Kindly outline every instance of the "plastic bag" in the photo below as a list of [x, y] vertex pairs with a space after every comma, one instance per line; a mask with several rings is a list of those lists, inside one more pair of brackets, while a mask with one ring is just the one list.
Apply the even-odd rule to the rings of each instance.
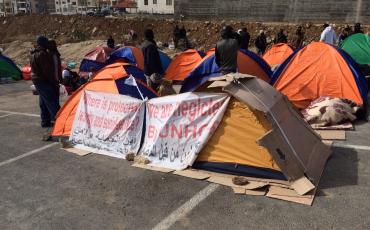
[[59, 87], [59, 100], [62, 101], [66, 100], [68, 97], [68, 93], [64, 85], [60, 84]]

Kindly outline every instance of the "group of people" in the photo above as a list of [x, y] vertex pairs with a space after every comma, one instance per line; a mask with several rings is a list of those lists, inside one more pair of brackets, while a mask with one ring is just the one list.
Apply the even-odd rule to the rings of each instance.
[[[77, 83], [79, 78], [78, 74], [68, 69], [62, 71], [61, 66], [61, 59], [55, 41], [49, 40], [43, 36], [38, 36], [34, 49], [31, 53], [30, 62], [32, 70], [32, 80], [39, 95], [39, 104], [41, 112], [41, 127], [51, 127], [55, 121], [55, 117], [60, 107], [59, 102], [59, 84], [70, 85], [75, 89], [86, 82], [86, 78], [83, 82]], [[237, 71], [237, 55], [239, 49], [243, 49], [248, 50], [251, 37], [246, 27], [235, 32], [231, 26], [224, 26], [221, 31], [221, 40], [216, 44], [215, 51], [216, 62], [220, 68], [222, 74], [232, 73]], [[144, 33], [144, 41], [141, 47], [144, 59], [144, 74], [146, 78], [148, 86], [158, 91], [160, 85], [163, 81], [164, 71], [162, 67], [160, 55], [153, 31], [152, 29], [146, 29]], [[329, 24], [325, 24], [320, 40], [332, 44], [336, 44], [338, 39], [333, 27]], [[255, 40], [255, 44], [258, 54], [264, 54], [268, 45], [267, 39], [264, 31], [262, 29]], [[304, 36], [304, 31], [300, 25], [294, 34], [290, 44], [293, 48], [298, 49], [303, 46]], [[343, 41], [346, 37], [356, 33], [363, 33], [360, 23], [356, 23], [353, 30], [348, 26], [345, 27], [339, 37], [339, 42]], [[180, 28], [176, 25], [173, 32], [175, 47], [177, 47], [181, 39], [187, 40], [185, 27]], [[288, 43], [288, 38], [283, 29], [281, 29], [274, 38], [273, 43]], [[115, 49], [115, 44], [114, 40], [111, 35], [107, 41], [107, 46]], [[137, 36], [134, 32], [133, 36]]]
[[329, 23], [325, 23], [323, 26], [323, 30], [321, 34], [320, 41], [325, 42], [329, 44], [336, 45], [336, 44], [341, 45], [344, 40], [348, 37], [352, 35], [360, 33], [364, 33], [363, 29], [362, 28], [361, 23], [355, 23], [353, 27], [353, 29], [348, 25], [345, 26], [341, 31], [340, 35], [338, 37], [335, 30], [334, 25], [330, 25]]

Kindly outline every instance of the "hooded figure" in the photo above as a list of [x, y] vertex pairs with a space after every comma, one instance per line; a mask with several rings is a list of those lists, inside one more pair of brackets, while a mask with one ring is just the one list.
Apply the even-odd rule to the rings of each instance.
[[234, 72], [238, 71], [237, 70], [237, 56], [239, 48], [239, 44], [235, 36], [233, 29], [231, 26], [225, 26], [221, 31], [221, 37], [222, 39], [216, 44], [215, 55], [217, 65], [220, 67], [220, 70], [223, 75]]
[[54, 70], [54, 75], [58, 82], [62, 82], [62, 75], [61, 60], [60, 56], [61, 56], [57, 48], [57, 44], [56, 44], [55, 40], [49, 40], [48, 46], [48, 50], [52, 57]]
[[55, 74], [56, 72], [54, 66], [53, 57], [47, 50], [49, 43], [48, 39], [43, 36], [39, 36], [36, 41], [35, 49], [31, 52], [30, 60], [30, 64], [32, 71], [31, 78], [39, 95], [39, 104], [41, 112], [41, 127], [52, 127], [54, 123], [56, 115], [60, 107], [59, 104], [59, 82]]
[[145, 40], [142, 45], [142, 50], [144, 58], [144, 73], [146, 77], [148, 86], [149, 86], [155, 90], [157, 90], [157, 88], [160, 84], [163, 77], [164, 72], [162, 68], [162, 65], [159, 53], [158, 48], [155, 41], [154, 40], [154, 33], [151, 29], [147, 29], [144, 33], [145, 37]]

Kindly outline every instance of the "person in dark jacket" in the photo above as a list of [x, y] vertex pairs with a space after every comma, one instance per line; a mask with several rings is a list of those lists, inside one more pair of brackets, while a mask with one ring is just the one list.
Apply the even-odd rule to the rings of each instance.
[[263, 55], [265, 53], [267, 46], [267, 39], [263, 30], [261, 30], [255, 41], [255, 45], [257, 49], [257, 53], [260, 55]]
[[56, 44], [55, 40], [49, 40], [48, 49], [48, 50], [52, 57], [54, 68], [54, 75], [58, 82], [62, 82], [62, 75], [61, 60], [61, 56], [57, 48], [57, 44]]
[[147, 80], [147, 84], [156, 91], [162, 80], [164, 71], [163, 72], [160, 56], [158, 49], [158, 48], [154, 39], [154, 34], [153, 30], [149, 29], [147, 29], [144, 34], [145, 36], [145, 40], [143, 44], [142, 45], [142, 50], [144, 58], [144, 73]]
[[107, 40], [107, 46], [112, 49], [115, 49], [115, 41], [112, 36], [111, 34]]
[[185, 28], [185, 26], [182, 26], [180, 30], [179, 31], [180, 39], [187, 39], [187, 32]]
[[231, 26], [225, 26], [221, 31], [221, 37], [222, 39], [216, 44], [215, 55], [216, 60], [215, 60], [217, 64], [220, 68], [221, 73], [225, 75], [225, 74], [232, 73], [237, 71], [237, 56], [239, 48], [239, 45], [237, 40], [235, 39], [233, 29]]
[[176, 25], [173, 31], [173, 39], [175, 47], [176, 48], [178, 48], [178, 44], [180, 37], [180, 29], [178, 25]]
[[250, 35], [247, 30], [247, 28], [243, 27], [245, 28], [242, 28], [239, 32], [239, 33], [241, 37], [241, 41], [240, 48], [243, 49], [248, 50], [249, 46], [250, 39]]
[[282, 43], [287, 43], [288, 41], [287, 36], [285, 34], [283, 29], [279, 29], [281, 30], [277, 33], [275, 40], [275, 44]]
[[293, 37], [291, 41], [291, 45], [295, 50], [299, 49], [303, 47], [304, 38], [305, 34], [303, 30], [302, 26], [298, 26], [294, 35], [293, 36]]
[[341, 45], [345, 39], [349, 36], [350, 36], [351, 30], [350, 26], [348, 25], [346, 25], [342, 30], [338, 38], [338, 43], [340, 47]]
[[41, 112], [41, 127], [52, 127], [54, 123], [56, 115], [60, 107], [59, 102], [59, 83], [56, 77], [54, 67], [53, 59], [51, 54], [47, 51], [48, 43], [49, 43], [47, 38], [43, 36], [39, 36], [37, 39], [36, 44], [34, 49], [31, 53], [30, 60], [30, 64], [32, 71], [31, 77], [37, 91], [39, 95], [39, 104]]
[[363, 31], [361, 23], [355, 23], [354, 26], [353, 32], [350, 34], [352, 35], [360, 33], [364, 33], [364, 31]]

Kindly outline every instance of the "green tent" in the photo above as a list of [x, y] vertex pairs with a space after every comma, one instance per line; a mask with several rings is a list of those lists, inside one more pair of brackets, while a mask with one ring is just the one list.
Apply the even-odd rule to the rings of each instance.
[[12, 80], [20, 80], [22, 76], [22, 72], [21, 71], [15, 64], [12, 60], [5, 56], [1, 55], [0, 56], [0, 80], [2, 81]]
[[362, 64], [370, 64], [370, 36], [360, 33], [352, 35], [346, 39], [345, 39], [341, 45], [341, 48], [347, 52], [357, 63]]

